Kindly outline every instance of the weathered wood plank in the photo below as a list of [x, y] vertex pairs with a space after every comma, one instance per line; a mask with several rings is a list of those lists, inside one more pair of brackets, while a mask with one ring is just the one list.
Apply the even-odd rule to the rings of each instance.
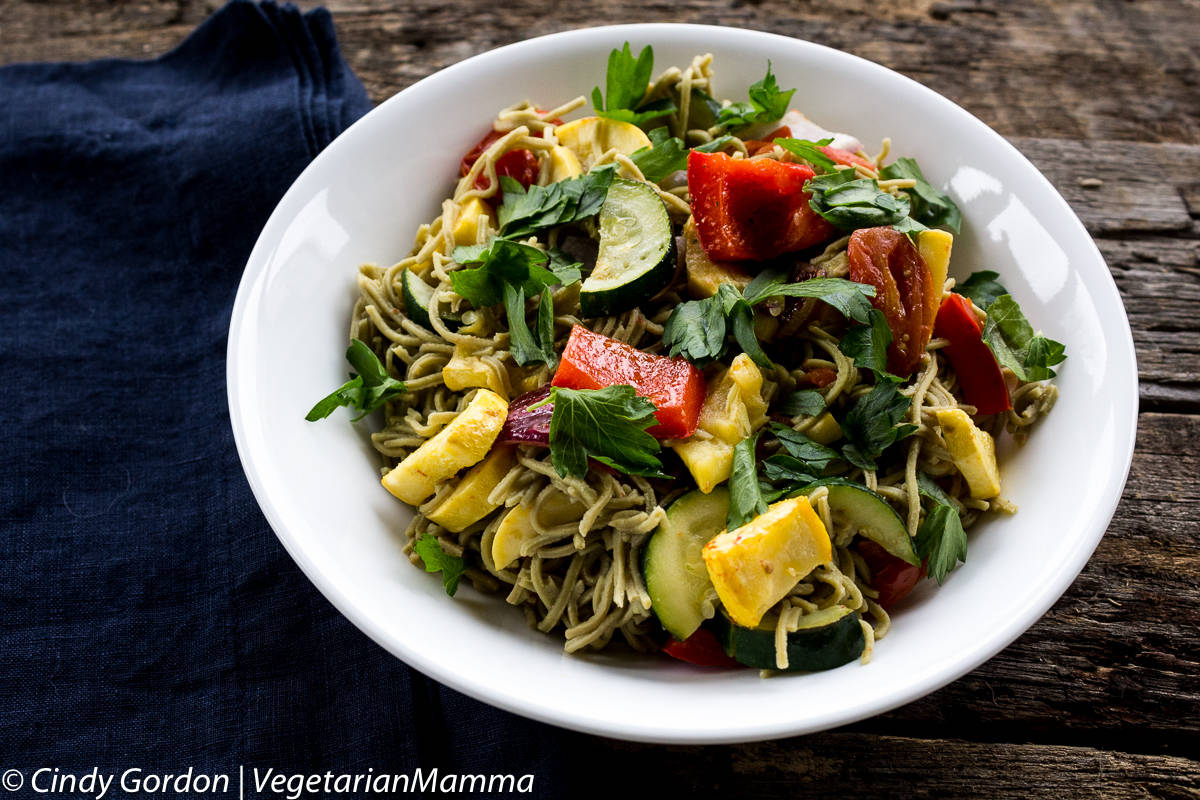
[[1200, 240], [1193, 238], [1139, 237], [1128, 239], [1099, 238], [1098, 244], [1121, 293], [1133, 332], [1137, 352], [1142, 410], [1200, 412], [1200, 325], [1195, 310], [1200, 304]]
[[[490, 48], [542, 33], [613, 22], [674, 21], [732, 25], [769, 30], [834, 46], [877, 61], [918, 79], [957, 101], [1007, 136], [1200, 142], [1200, 98], [1195, 79], [1200, 63], [1194, 43], [1198, 0], [1127, 3], [1120, 0], [1010, 3], [999, 0], [947, 3], [928, 0], [824, 0], [801, 4], [778, 0], [742, 4], [717, 0], [615, 0], [557, 5], [550, 14], [538, 0], [514, 0], [500, 6], [484, 2], [330, 0], [347, 57], [378, 101], [434, 70]], [[0, 61], [139, 55], [156, 52], [220, 4], [211, 0], [145, 0], [127, 3], [6, 1], [0, 5]]]
[[[1011, 140], [1054, 184], [1093, 234], [1156, 233], [1190, 233], [1193, 222], [1184, 194], [1200, 172], [1200, 145], [1135, 143], [1104, 140], [1082, 141], [1017, 137]], [[1088, 180], [1101, 180], [1103, 185], [1086, 185]]]
[[924, 739], [837, 732], [794, 739], [721, 748], [652, 748], [594, 739], [587, 751], [587, 762], [594, 765], [599, 754], [612, 754], [623, 764], [619, 774], [587, 771], [589, 787], [624, 790], [629, 776], [636, 775], [642, 796], [746, 797], [795, 800], [838, 797], [969, 798], [1099, 798], [1196, 798], [1200, 779], [1200, 763], [1183, 757], [1134, 755], [1082, 747], [967, 742], [949, 738]]

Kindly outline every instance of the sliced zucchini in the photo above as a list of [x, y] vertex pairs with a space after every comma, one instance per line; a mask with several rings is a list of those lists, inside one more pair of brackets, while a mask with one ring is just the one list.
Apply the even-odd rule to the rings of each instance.
[[877, 543], [891, 554], [914, 566], [921, 563], [916, 553], [904, 521], [891, 505], [882, 497], [863, 486], [846, 483], [831, 483], [827, 485], [830, 510], [835, 519], [841, 519], [856, 528], [860, 535]]
[[586, 317], [607, 316], [634, 308], [663, 289], [673, 277], [676, 267], [674, 237], [665, 204], [652, 187], [642, 182], [617, 179], [612, 183], [599, 215], [600, 241], [595, 268], [582, 284], [579, 299], [582, 314]]
[[729, 503], [729, 493], [725, 487], [719, 487], [707, 494], [697, 490], [685, 494], [672, 503], [666, 511], [666, 518], [651, 537], [643, 552], [642, 569], [654, 612], [665, 629], [682, 642], [699, 628], [705, 618], [702, 609], [705, 596], [710, 591], [711, 583], [702, 555], [702, 548], [713, 537], [725, 530]]
[[[429, 330], [433, 330], [429, 314], [429, 307], [433, 297], [434, 288], [428, 285], [410, 269], [405, 269], [401, 275], [402, 293], [406, 310], [410, 319]], [[461, 325], [461, 321], [453, 315], [446, 315], [441, 318], [448, 330], [457, 330]]]
[[[801, 617], [798, 630], [787, 635], [787, 665], [783, 669], [787, 671], [817, 671], [835, 668], [858, 658], [866, 645], [859, 613], [844, 606], [833, 606]], [[727, 654], [744, 665], [761, 669], [780, 669], [776, 661], [775, 630], [778, 621], [776, 617], [767, 617], [754, 629], [738, 626], [722, 611], [715, 616], [711, 626], [718, 640]]]

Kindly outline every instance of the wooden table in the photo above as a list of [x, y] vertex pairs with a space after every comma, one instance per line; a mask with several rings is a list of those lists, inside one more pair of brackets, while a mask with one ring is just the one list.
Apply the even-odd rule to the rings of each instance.
[[[579, 736], [581, 767], [601, 785], [618, 765], [644, 767], [638, 783], [703, 796], [715, 788], [735, 796], [795, 798], [864, 795], [891, 797], [1200, 797], [1200, 480], [1200, 83], [1200, 2], [1071, 2], [979, 0], [819, 0], [809, 3], [774, 0], [612, 0], [568, 3], [330, 0], [345, 55], [377, 102], [446, 65], [499, 45], [550, 32], [613, 22], [672, 21], [728, 24], [796, 36], [855, 53], [912, 77], [959, 103], [1003, 134], [1045, 172], [1091, 230], [1122, 293], [1134, 332], [1141, 379], [1138, 444], [1128, 485], [1107, 535], [1081, 576], [1048, 614], [1007, 650], [959, 681], [902, 709], [834, 731], [782, 741], [726, 747], [652, 747]], [[0, 62], [153, 56], [173, 46], [219, 4], [194, 0], [43, 2], [0, 0]], [[625, 768], [612, 785], [628, 794]]]

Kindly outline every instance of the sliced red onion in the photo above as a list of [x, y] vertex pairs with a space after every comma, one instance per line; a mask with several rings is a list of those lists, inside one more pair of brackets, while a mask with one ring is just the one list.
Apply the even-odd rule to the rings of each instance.
[[549, 403], [531, 411], [529, 407], [549, 397], [551, 386], [547, 385], [516, 397], [509, 405], [507, 418], [496, 440], [497, 444], [532, 444], [548, 446], [550, 425], [553, 412], [553, 404]]

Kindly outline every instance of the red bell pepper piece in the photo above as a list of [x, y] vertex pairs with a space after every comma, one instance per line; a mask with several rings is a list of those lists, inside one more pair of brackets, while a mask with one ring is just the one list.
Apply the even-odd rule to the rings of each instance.
[[739, 668], [744, 666], [729, 656], [724, 652], [714, 634], [703, 628], [698, 628], [688, 639], [681, 641], [671, 638], [662, 648], [663, 653], [679, 660], [696, 665]]
[[936, 317], [934, 335], [950, 341], [943, 351], [954, 369], [966, 403], [975, 406], [979, 414], [997, 414], [1012, 408], [1011, 400], [1002, 372], [995, 355], [982, 339], [982, 327], [972, 310], [970, 302], [963, 296], [952, 293], [942, 302]]
[[765, 159], [733, 159], [722, 153], [707, 154], [692, 150], [688, 157], [688, 185], [698, 237], [707, 255], [716, 261], [765, 260], [783, 253], [805, 249], [830, 238], [835, 232], [831, 225], [813, 211], [809, 205], [810, 195], [802, 187], [816, 174], [808, 166]]
[[890, 554], [881, 546], [875, 542], [867, 540], [861, 540], [856, 544], [856, 548], [863, 557], [872, 573], [871, 586], [879, 593], [876, 601], [887, 611], [909, 593], [926, 574], [926, 565], [914, 566]]
[[576, 325], [571, 333], [552, 382], [553, 386], [577, 389], [598, 389], [614, 385], [631, 385], [637, 394], [651, 400], [656, 407], [657, 424], [647, 430], [658, 439], [687, 438], [695, 432], [706, 389], [704, 378], [698, 369], [682, 358], [670, 358], [641, 351], [619, 341]]

